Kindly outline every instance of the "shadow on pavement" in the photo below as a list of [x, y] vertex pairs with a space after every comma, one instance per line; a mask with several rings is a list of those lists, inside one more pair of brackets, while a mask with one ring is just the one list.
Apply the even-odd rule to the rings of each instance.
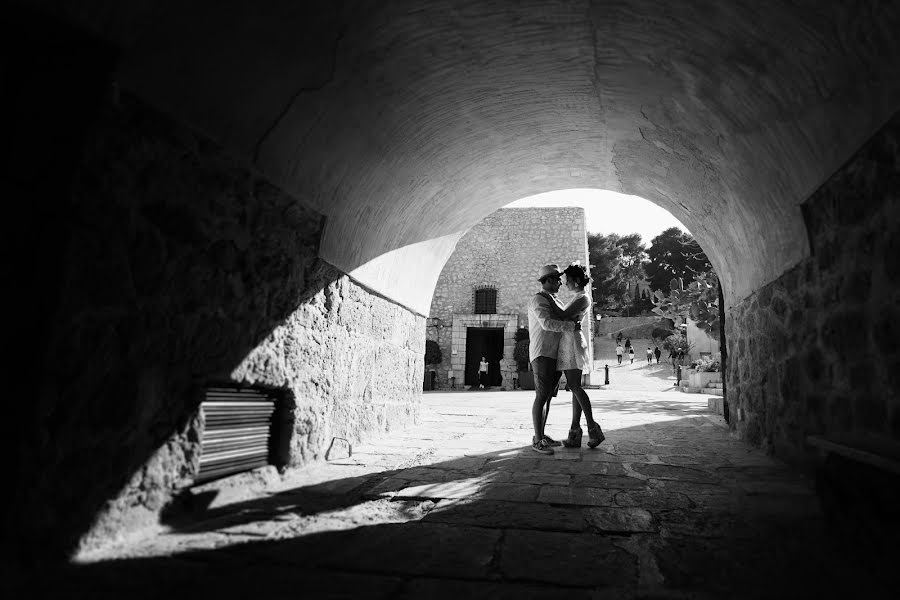
[[[574, 598], [604, 597], [729, 598], [788, 597], [887, 597], [883, 588], [827, 536], [820, 510], [807, 482], [784, 466], [742, 445], [703, 417], [688, 417], [610, 432], [601, 449], [560, 451], [549, 457], [520, 446], [297, 488], [209, 510], [170, 509], [164, 517], [171, 530], [163, 556], [143, 556], [70, 566], [54, 572], [33, 574], [23, 589], [26, 596], [70, 598], [153, 598], [193, 594], [215, 598], [316, 597], [337, 598], [544, 598], [561, 593]], [[655, 409], [666, 410], [667, 402], [658, 402]], [[138, 546], [128, 551], [148, 554]]]

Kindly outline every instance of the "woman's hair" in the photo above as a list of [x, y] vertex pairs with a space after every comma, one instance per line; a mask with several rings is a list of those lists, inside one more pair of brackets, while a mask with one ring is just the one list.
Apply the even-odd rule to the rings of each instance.
[[568, 278], [576, 282], [580, 287], [584, 287], [591, 279], [588, 274], [587, 268], [579, 263], [575, 262], [570, 264], [563, 272]]

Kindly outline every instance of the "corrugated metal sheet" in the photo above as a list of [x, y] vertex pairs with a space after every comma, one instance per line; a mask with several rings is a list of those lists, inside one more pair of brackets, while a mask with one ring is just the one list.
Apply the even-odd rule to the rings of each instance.
[[195, 479], [197, 483], [252, 469], [269, 464], [272, 419], [275, 408], [275, 399], [257, 389], [209, 388], [201, 407], [205, 424], [201, 442], [200, 470]]

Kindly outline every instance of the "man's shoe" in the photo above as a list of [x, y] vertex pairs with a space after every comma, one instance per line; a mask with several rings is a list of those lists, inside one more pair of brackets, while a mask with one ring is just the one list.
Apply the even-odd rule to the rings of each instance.
[[553, 447], [557, 447], [562, 446], [562, 443], [553, 439], [546, 435], [543, 436], [543, 441], [547, 443], [547, 445]]
[[532, 445], [532, 449], [537, 452], [543, 454], [550, 455], [554, 454], [553, 448], [550, 448], [545, 439], [542, 439], [538, 441], [533, 441]]

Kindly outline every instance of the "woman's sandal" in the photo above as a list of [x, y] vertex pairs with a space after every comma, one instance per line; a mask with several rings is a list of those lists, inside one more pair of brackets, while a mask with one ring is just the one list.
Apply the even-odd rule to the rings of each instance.
[[593, 449], [600, 445], [604, 441], [605, 437], [599, 425], [595, 423], [593, 427], [588, 427], [589, 438], [588, 447]]
[[562, 444], [567, 448], [579, 448], [581, 447], [583, 432], [581, 428], [576, 429], [570, 429], [567, 438]]

